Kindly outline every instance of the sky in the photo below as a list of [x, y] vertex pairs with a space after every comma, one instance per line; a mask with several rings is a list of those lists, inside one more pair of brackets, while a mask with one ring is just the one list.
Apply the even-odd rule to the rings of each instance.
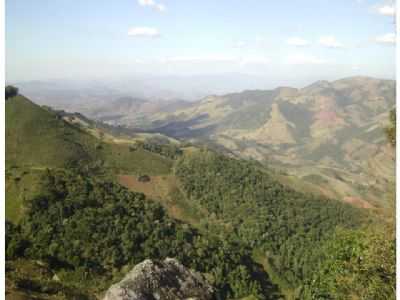
[[286, 83], [296, 86], [307, 80], [331, 80], [350, 76], [363, 75], [384, 78], [395, 78], [395, 3], [389, 0], [204, 0], [80, 0], [6, 0], [6, 81], [41, 80], [60, 78], [80, 79], [101, 78], [115, 78], [140, 74], [159, 76], [188, 76], [214, 74], [248, 74]]

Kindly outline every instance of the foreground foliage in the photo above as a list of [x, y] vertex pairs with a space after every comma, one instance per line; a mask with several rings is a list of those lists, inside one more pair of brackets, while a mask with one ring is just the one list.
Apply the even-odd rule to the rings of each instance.
[[253, 295], [259, 299], [268, 299], [265, 295], [270, 294], [265, 289], [270, 287], [265, 281], [266, 275], [259, 266], [252, 261], [250, 248], [232, 239], [221, 240], [216, 238], [203, 236], [189, 226], [178, 222], [168, 217], [161, 206], [145, 198], [143, 194], [133, 193], [118, 185], [69, 171], [47, 171], [43, 179], [43, 193], [26, 203], [27, 213], [19, 227], [7, 222], [6, 233], [7, 239], [6, 248], [8, 260], [24, 257], [43, 261], [62, 276], [65, 281], [72, 283], [83, 289], [87, 288], [88, 284], [96, 282], [97, 289], [105, 289], [108, 285], [134, 265], [148, 258], [159, 258], [173, 257], [195, 270], [205, 273], [211, 283], [217, 288], [220, 299], [237, 298]]
[[396, 110], [395, 108], [390, 111], [389, 118], [390, 123], [389, 126], [385, 129], [387, 137], [389, 141], [392, 146], [396, 146]]
[[394, 230], [393, 226], [388, 225], [381, 229], [371, 228], [367, 230], [361, 230], [351, 231], [342, 229], [338, 229], [335, 234], [333, 239], [328, 241], [322, 249], [324, 254], [318, 269], [303, 291], [303, 298], [309, 299], [395, 299], [395, 245]]

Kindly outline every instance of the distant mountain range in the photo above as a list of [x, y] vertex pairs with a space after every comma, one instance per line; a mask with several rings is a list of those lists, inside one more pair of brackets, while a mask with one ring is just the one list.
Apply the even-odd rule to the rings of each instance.
[[[391, 216], [394, 192], [385, 202], [385, 195], [393, 186], [393, 153], [383, 132], [391, 99], [392, 82], [361, 78], [332, 83], [322, 82], [301, 90], [282, 88], [271, 91], [251, 91], [235, 94], [208, 97], [197, 103], [166, 106], [164, 110], [146, 110], [147, 101], [133, 98], [120, 98], [115, 102], [122, 116], [108, 122], [126, 122], [140, 110], [145, 130], [109, 125], [90, 119], [79, 113], [69, 113], [38, 105], [20, 94], [5, 100], [6, 120], [6, 159], [5, 163], [6, 209], [6, 292], [8, 298], [29, 299], [101, 299], [109, 286], [108, 297], [125, 290], [127, 279], [130, 287], [143, 283], [140, 278], [150, 278], [153, 285], [131, 290], [157, 293], [161, 290], [174, 299], [202, 295], [190, 286], [208, 290], [219, 299], [308, 299], [308, 295], [320, 294], [320, 288], [309, 283], [330, 282], [345, 273], [344, 282], [357, 279], [357, 295], [369, 293], [372, 288], [387, 299], [392, 299], [394, 288], [394, 238], [385, 223], [393, 223]], [[175, 259], [179, 274], [172, 274], [165, 268], [159, 272], [153, 272], [167, 256]], [[176, 284], [177, 275], [189, 273], [200, 274], [203, 279]], [[346, 268], [330, 273], [331, 264], [342, 261]], [[331, 95], [350, 95], [341, 102]], [[329, 284], [324, 296], [337, 290]], [[124, 274], [144, 260], [141, 264], [120, 281]], [[346, 90], [350, 81], [360, 86]], [[97, 110], [99, 116], [113, 111]], [[158, 132], [181, 138], [181, 142]], [[334, 297], [343, 300], [349, 292], [346, 285], [345, 296]], [[242, 156], [250, 159], [238, 159], [227, 156]], [[333, 198], [321, 197], [321, 192]], [[182, 270], [177, 261], [187, 268]], [[136, 276], [143, 266], [145, 271]], [[138, 117], [134, 122], [142, 124]], [[301, 178], [287, 173], [299, 174]], [[354, 111], [363, 112], [355, 116]]]
[[389, 112], [395, 106], [395, 82], [391, 80], [383, 80], [365, 77], [353, 77], [332, 82], [319, 81], [301, 89], [282, 87], [271, 90], [252, 90], [218, 96], [208, 96], [196, 102], [189, 103], [181, 101], [167, 102], [152, 102], [130, 98], [120, 98], [106, 105], [91, 116], [104, 121], [161, 133], [175, 138], [217, 145], [233, 155], [263, 161], [281, 170], [305, 179], [318, 187], [327, 195], [363, 205], [367, 202], [378, 206], [383, 202], [382, 193], [386, 190], [387, 182], [394, 180], [394, 151], [388, 146], [384, 132]]
[[159, 133], [179, 139], [208, 144], [219, 148], [232, 155], [265, 162], [279, 170], [304, 179], [312, 185], [317, 187], [326, 195], [347, 201], [380, 206], [383, 201], [382, 194], [386, 189], [388, 181], [394, 181], [394, 152], [387, 143], [384, 130], [388, 121], [389, 111], [395, 106], [395, 81], [378, 79], [367, 77], [352, 77], [331, 82], [319, 81], [300, 89], [288, 87], [281, 87], [271, 90], [248, 90], [241, 92], [222, 95], [211, 95], [194, 102], [189, 102], [179, 99], [164, 100], [158, 99], [146, 100], [145, 98], [123, 94], [120, 89], [105, 88], [97, 84], [80, 89], [69, 84], [64, 88], [45, 85], [41, 87], [34, 83], [22, 86], [22, 90], [33, 91], [32, 97], [36, 102], [54, 107], [82, 113], [88, 117], [113, 125], [121, 125], [138, 130]]
[[255, 89], [261, 87], [272, 87], [277, 85], [271, 79], [269, 80], [261, 76], [232, 73], [225, 73], [223, 74], [210, 74], [186, 76], [160, 75], [153, 75], [139, 74], [117, 78], [105, 78], [86, 80], [58, 79], [23, 81], [14, 81], [6, 83], [18, 86], [23, 94], [38, 103], [44, 104], [48, 101], [55, 102], [59, 105], [68, 105], [72, 103], [85, 102], [88, 104], [93, 103], [101, 104], [102, 100], [108, 101], [120, 97], [127, 96], [131, 96], [136, 98], [166, 100], [184, 99], [190, 101], [194, 101], [211, 94], [222, 94], [232, 92], [239, 92], [246, 89]]
[[328, 195], [339, 197], [347, 201], [368, 201], [376, 204], [381, 201], [382, 193], [386, 188], [388, 181], [394, 180], [394, 152], [388, 145], [384, 132], [389, 116], [389, 111], [395, 106], [395, 81], [364, 77], [353, 77], [332, 82], [320, 81], [301, 89], [282, 87], [272, 90], [256, 90], [218, 96], [209, 96], [199, 101], [170, 113], [161, 112], [157, 114], [149, 115], [145, 123], [152, 125], [151, 129], [176, 138], [207, 141], [221, 146], [234, 155], [264, 161], [281, 169], [306, 179], [321, 186]]

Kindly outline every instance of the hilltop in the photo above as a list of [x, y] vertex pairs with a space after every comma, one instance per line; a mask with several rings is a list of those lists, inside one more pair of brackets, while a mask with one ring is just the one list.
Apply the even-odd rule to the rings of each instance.
[[46, 107], [39, 106], [22, 95], [7, 99], [5, 106], [6, 117], [6, 209], [8, 218], [19, 221], [22, 202], [36, 193], [38, 179], [45, 170], [72, 167], [87, 166], [88, 168], [101, 170], [102, 174], [125, 173], [160, 175], [169, 173], [172, 165], [171, 161], [161, 156], [139, 148], [132, 152], [131, 143], [118, 143], [98, 138], [83, 126], [79, 126], [66, 121], [61, 115]]

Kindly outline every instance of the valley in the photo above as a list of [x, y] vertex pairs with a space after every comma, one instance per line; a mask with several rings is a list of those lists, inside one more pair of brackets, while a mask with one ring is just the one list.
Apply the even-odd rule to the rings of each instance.
[[[334, 152], [326, 142], [320, 159], [309, 160], [297, 150], [307, 151], [309, 135], [302, 141], [294, 131], [304, 119], [288, 121], [280, 104], [272, 103], [264, 121], [242, 130], [223, 123], [223, 115], [237, 114], [240, 125], [241, 112], [234, 112], [234, 108], [242, 107], [244, 101], [241, 94], [225, 108], [216, 97], [211, 102], [212, 114], [204, 118], [202, 101], [174, 117], [154, 115], [162, 121], [152, 120], [149, 127], [138, 129], [89, 119], [80, 113], [71, 113], [36, 104], [21, 94], [6, 100], [6, 158], [7, 294], [25, 299], [32, 293], [40, 299], [101, 299], [109, 286], [118, 281], [133, 267], [145, 259], [175, 258], [186, 267], [201, 273], [214, 288], [217, 299], [311, 299], [324, 289], [330, 291], [333, 282], [321, 280], [319, 271], [325, 259], [325, 250], [335, 256], [339, 240], [345, 248], [351, 240], [341, 241], [344, 236], [366, 244], [357, 255], [373, 255], [380, 233], [391, 228], [390, 208], [392, 204], [392, 148], [385, 140], [385, 112], [374, 118], [383, 121], [374, 125], [365, 119], [360, 126], [382, 130], [382, 136], [357, 142], [347, 136], [341, 137], [351, 153]], [[353, 183], [360, 184], [349, 166], [363, 168], [361, 159], [372, 153], [368, 165], [374, 167], [374, 177], [364, 174], [373, 183], [380, 200], [369, 195], [368, 189], [357, 195]], [[339, 121], [339, 128], [325, 133], [334, 139], [339, 139], [338, 133], [349, 121]], [[380, 292], [390, 297], [390, 284], [379, 282]], [[352, 270], [362, 286], [366, 281], [363, 274]], [[389, 242], [383, 250], [390, 257], [393, 245]], [[331, 155], [347, 156], [347, 161], [336, 161]], [[371, 256], [370, 265], [362, 268], [373, 268], [378, 259]], [[218, 142], [217, 136], [230, 140], [232, 144]], [[215, 133], [205, 135], [203, 129], [212, 127]], [[381, 271], [391, 279], [390, 266]], [[339, 289], [335, 292], [339, 300], [346, 291]], [[243, 149], [254, 148], [241, 152], [234, 148], [240, 142]], [[42, 270], [31, 278], [27, 275], [33, 270]], [[255, 155], [262, 153], [262, 159], [246, 154], [248, 150]], [[371, 287], [360, 292], [377, 293]], [[322, 114], [322, 118], [334, 119], [333, 115]], [[262, 92], [257, 101], [263, 101], [266, 93]], [[181, 119], [171, 126], [170, 118]], [[307, 127], [311, 133], [318, 124], [314, 125]], [[332, 246], [331, 241], [337, 236], [338, 242]], [[382, 273], [373, 271], [377, 279]], [[357, 134], [366, 134], [360, 128]]]
[[[161, 105], [156, 101], [124, 97], [101, 104], [95, 109], [83, 109], [72, 104], [65, 106], [43, 96], [41, 102], [74, 112], [79, 111], [98, 121], [114, 126], [137, 138], [141, 135], [162, 134], [168, 138], [200, 145], [204, 144], [234, 157], [256, 160], [282, 174], [302, 178], [304, 182], [318, 190], [324, 182], [324, 194], [330, 197], [344, 199], [356, 198], [369, 203], [370, 207], [382, 208], [387, 204], [382, 198], [389, 183], [394, 181], [394, 151], [386, 142], [384, 128], [388, 125], [389, 113], [395, 104], [394, 81], [377, 79], [368, 77], [352, 77], [332, 82], [320, 81], [300, 89], [282, 87], [271, 90], [251, 90], [232, 94], [208, 96], [196, 102], [168, 101]], [[116, 116], [110, 119], [106, 116], [111, 115]]]
[[399, 42], [396, 18], [399, 8], [395, 0], [305, 1], [240, 1], [218, 0], [190, 1], [151, 0], [103, 1], [40, 1], [4, 0], [4, 21], [3, 74], [5, 85], [3, 108], [4, 176], [4, 299], [9, 300], [396, 300], [397, 291], [396, 184], [397, 80], [396, 49]]

